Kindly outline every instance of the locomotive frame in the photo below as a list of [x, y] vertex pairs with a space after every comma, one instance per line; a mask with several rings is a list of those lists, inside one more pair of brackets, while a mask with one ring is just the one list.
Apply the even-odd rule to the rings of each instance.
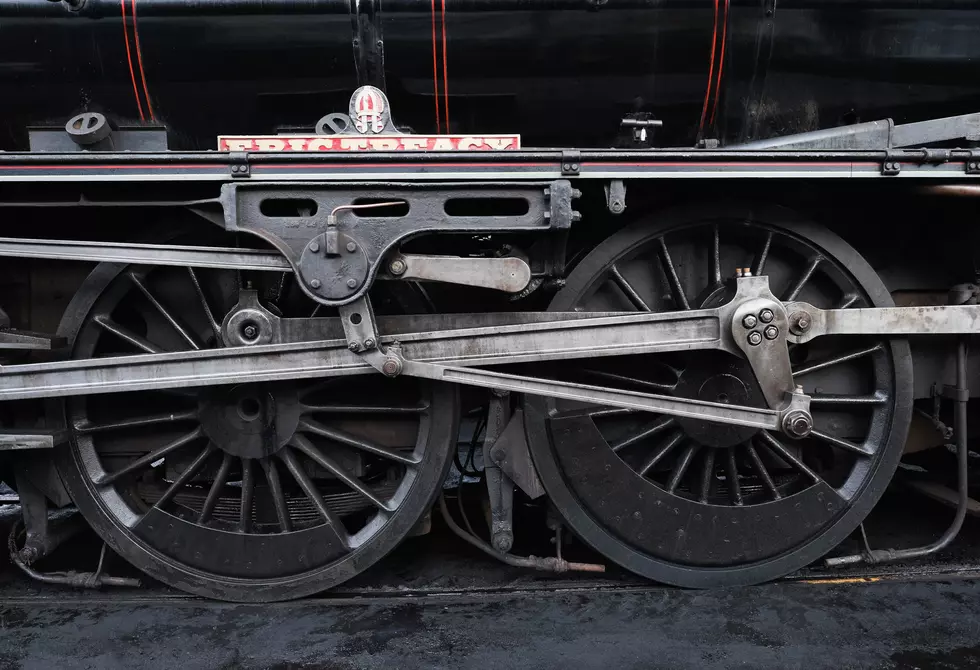
[[[40, 429], [12, 424], [1, 443], [25, 505], [26, 545], [19, 549], [11, 535], [12, 557], [26, 570], [60, 541], [47, 527], [45, 506], [74, 501], [109, 546], [163, 581], [201, 594], [236, 600], [285, 599], [330, 587], [377, 560], [418, 524], [446, 475], [459, 412], [458, 385], [489, 389], [485, 455], [492, 520], [489, 544], [462, 530], [439, 501], [449, 526], [496, 559], [547, 570], [597, 570], [590, 564], [512, 556], [514, 486], [535, 499], [547, 492], [569, 527], [609, 558], [645, 576], [687, 586], [714, 586], [770, 579], [820, 557], [853, 530], [877, 499], [897, 463], [915, 398], [907, 337], [949, 339], [957, 376], [944, 395], [954, 403], [961, 503], [949, 532], [930, 548], [839, 558], [838, 563], [887, 560], [934, 551], [951, 541], [962, 522], [966, 498], [966, 404], [969, 398], [966, 339], [979, 331], [975, 286], [957, 286], [950, 303], [895, 306], [869, 264], [841, 240], [800, 220], [733, 206], [707, 226], [707, 291], [691, 297], [686, 268], [700, 252], [675, 265], [664, 239], [688, 229], [671, 223], [654, 235], [641, 220], [583, 246], [599, 256], [617, 235], [625, 238], [611, 261], [567, 257], [568, 236], [587, 225], [578, 201], [602, 202], [593, 216], [611, 221], [633, 207], [626, 195], [682, 180], [832, 184], [869, 178], [937, 192], [977, 195], [980, 148], [913, 148], [937, 137], [910, 132], [912, 148], [891, 148], [892, 124], [866, 138], [858, 127], [779, 143], [858, 142], [866, 149], [774, 149], [522, 150], [493, 153], [40, 152], [0, 154], [0, 206], [7, 212], [183, 212], [192, 240], [223, 232], [224, 243], [130, 242], [126, 229], [108, 227], [92, 240], [72, 230], [61, 238], [0, 238], [0, 256], [24, 259], [101, 262], [70, 306], [57, 334], [9, 328], [1, 332], [0, 400], [5, 404], [55, 399], [66, 405], [44, 410]], [[524, 300], [558, 293], [550, 309], [376, 313], [378, 287], [411, 285], [423, 281], [510, 294]], [[396, 450], [313, 419], [314, 410], [421, 415], [415, 447]], [[353, 381], [418, 383], [408, 404], [354, 406], [336, 400], [312, 404], [287, 383], [340, 380], [341, 395]], [[665, 356], [675, 385], [603, 371], [604, 385], [561, 378], [567, 361]], [[100, 434], [192, 420], [200, 427], [149, 449], [120, 468], [110, 468]], [[195, 408], [98, 421], [109, 409], [94, 398], [117, 393], [180, 392], [196, 388]], [[797, 376], [866, 358], [873, 363], [859, 372], [880, 385], [863, 394], [826, 394], [799, 384]], [[199, 329], [166, 305], [152, 268], [187, 269], [205, 316]], [[871, 408], [864, 442], [832, 434], [815, 419], [812, 405]], [[244, 273], [292, 277], [297, 296], [316, 307], [310, 315], [293, 316], [243, 279]], [[723, 237], [754, 225], [764, 241], [744, 267], [723, 259]], [[643, 292], [621, 270], [649, 243], [662, 270]], [[508, 240], [506, 253], [445, 254], [440, 236]], [[869, 339], [874, 343], [815, 362], [807, 358], [810, 340]], [[221, 276], [206, 284], [204, 271], [237, 272], [227, 313], [211, 313]], [[600, 432], [596, 418], [645, 415], [657, 416], [614, 438]], [[375, 516], [321, 496], [322, 479], [347, 487]], [[592, 264], [627, 307], [610, 309], [584, 304], [598, 295]], [[126, 278], [142, 305], [141, 333], [123, 325]], [[163, 463], [165, 490], [147, 494], [128, 478]], [[942, 135], [976, 125], [976, 114], [916, 126]], [[809, 439], [834, 450], [834, 465], [822, 471], [806, 454]], [[89, 586], [118, 582], [104, 575], [47, 576], [48, 580]], [[638, 442], [669, 435], [645, 458], [622, 456]], [[171, 467], [168, 460], [199, 438], [208, 442], [197, 456]], [[795, 512], [775, 514], [774, 529], [762, 529], [759, 513], [789, 502]], [[838, 303], [818, 307], [800, 297], [819, 282], [818, 299], [840, 292]], [[187, 346], [164, 347], [152, 338], [154, 321]], [[666, 511], [686, 518], [639, 542]], [[396, 465], [380, 476], [350, 450]], [[240, 513], [229, 512], [224, 497], [232, 482], [240, 493]], [[784, 275], [769, 282], [770, 244]], [[67, 347], [67, 360], [24, 359]], [[944, 381], [942, 364], [922, 368], [931, 381]], [[121, 352], [99, 339], [107, 333], [135, 351]], [[623, 483], [626, 497], [607, 498], [610, 482]], [[340, 513], [363, 515], [357, 529], [346, 526]], [[557, 364], [551, 376], [536, 376], [541, 364]], [[335, 454], [309, 435], [344, 447]], [[739, 548], [719, 554], [717, 537]], [[298, 510], [289, 487], [314, 515]]]

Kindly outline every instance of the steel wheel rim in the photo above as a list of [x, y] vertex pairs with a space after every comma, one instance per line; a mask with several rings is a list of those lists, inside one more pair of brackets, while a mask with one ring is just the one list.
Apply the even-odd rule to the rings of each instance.
[[[350, 437], [332, 422], [303, 409], [296, 434], [266, 457], [242, 459], [252, 462], [250, 477], [240, 465], [236, 482], [234, 457], [214, 444], [213, 434], [206, 432], [165, 455], [161, 467], [169, 467], [169, 455], [208, 444], [209, 455], [199, 464], [200, 454], [190, 462], [215, 475], [209, 485], [199, 486], [188, 478], [158, 507], [133, 488], [130, 474], [119, 475], [119, 467], [104, 467], [99, 441], [107, 430], [92, 430], [87, 412], [94, 405], [117, 400], [112, 395], [72, 398], [64, 405], [72, 439], [59, 453], [59, 469], [74, 500], [96, 531], [119, 553], [156, 578], [194, 593], [231, 600], [262, 601], [293, 598], [325, 589], [353, 576], [385, 555], [418, 523], [439, 487], [449, 463], [450, 449], [442, 448], [454, 437], [456, 397], [452, 387], [405, 381], [404, 387], [425, 401], [404, 414], [417, 418], [414, 442], [405, 449], [366, 454], [372, 465], [397, 453], [401, 475], [393, 487], [387, 481], [378, 487], [340, 467], [350, 481], [340, 480], [337, 472], [330, 492], [323, 491], [323, 468], [340, 465], [335, 453], [323, 449], [330, 442], [355, 452], [361, 449], [337, 441], [339, 434]], [[97, 316], [111, 314], [131, 296], [136, 282], [127, 278], [132, 268], [105, 264], [94, 271], [67, 311], [60, 331], [71, 338], [74, 355], [86, 355], [107, 337], [126, 340], [113, 330], [95, 322]], [[238, 573], [211, 569], [206, 540], [240, 542], [230, 560], [276, 560], [287, 572]], [[237, 482], [241, 508], [248, 478], [252, 483], [248, 514], [240, 510], [238, 528], [231, 528], [219, 514], [224, 493]], [[361, 501], [353, 525], [330, 506], [342, 497], [333, 494], [340, 485]], [[270, 527], [268, 509], [260, 525], [257, 494], [264, 478], [264, 493], [272, 497], [277, 529]], [[296, 501], [302, 497], [320, 518], [319, 524], [296, 512]], [[382, 412], [359, 406], [381, 428], [385, 422]], [[188, 471], [163, 476], [168, 491]], [[174, 542], [155, 541], [166, 526], [176, 533]], [[289, 555], [275, 551], [288, 536], [296, 553]], [[322, 410], [323, 389], [307, 401]], [[379, 378], [382, 400], [393, 385]], [[336, 530], [333, 544], [323, 538], [331, 526]], [[279, 410], [270, 421], [277, 427], [284, 421]], [[137, 278], [162, 270], [136, 269]], [[214, 480], [223, 472], [224, 479], [217, 495]], [[205, 535], [188, 535], [188, 522]], [[344, 395], [356, 405], [358, 394], [348, 391]], [[263, 409], [258, 420], [262, 427], [269, 413]], [[182, 268], [167, 272], [202, 274]], [[313, 382], [311, 386], [332, 386], [333, 382]], [[277, 391], [270, 391], [274, 405], [280, 398]], [[245, 405], [245, 418], [256, 408]], [[200, 423], [182, 436], [202, 429]], [[360, 438], [371, 447], [383, 446]], [[187, 490], [197, 493], [192, 503]], [[374, 510], [362, 515], [365, 505]], [[158, 429], [163, 421], [148, 427]]]
[[[807, 564], [834, 546], [853, 529], [881, 494], [901, 455], [901, 445], [910, 416], [911, 366], [906, 342], [892, 341], [873, 353], [875, 374], [891, 378], [893, 389], [885, 404], [874, 405], [881, 416], [870, 425], [869, 436], [874, 432], [883, 448], [851, 470], [849, 479], [837, 486], [848, 495], [839, 513], [790, 550], [735, 564], [711, 565], [706, 561], [685, 562], [683, 557], [666, 552], [662, 556], [638, 548], [622, 530], [608, 525], [610, 516], [596, 510], [596, 502], [584, 503], [580, 485], [569, 481], [570, 477], [597, 477], [596, 473], [566, 473], [574, 470], [561, 462], [561, 448], [552, 443], [563, 438], [552, 429], [566, 420], [551, 414], [561, 407], [552, 401], [528, 399], [528, 434], [532, 452], [546, 488], [574, 530], [589, 543], [625, 567], [655, 579], [686, 586], [710, 586], [755, 582], [779, 576]], [[597, 277], [615, 285], [619, 295], [635, 309], [640, 303], [642, 290], [630, 294], [628, 269], [620, 272], [623, 277], [610, 279], [608, 258], [619, 264], [623, 258], [642, 256], [642, 250], [664, 235], [667, 239], [696, 225], [712, 225], [721, 221], [729, 221], [729, 229], [759, 223], [780, 234], [803, 239], [833, 260], [844, 250], [860, 259], [854, 251], [830, 232], [802, 221], [782, 210], [735, 208], [720, 210], [681, 208], [664, 213], [655, 225], [641, 223], [628, 227], [596, 248], [569, 277], [567, 288], [553, 301], [552, 310], [591, 309], [578, 301], [587, 295]], [[865, 290], [870, 287], [875, 305], [887, 304], [891, 301], [881, 282], [862, 259], [855, 267], [839, 268]], [[690, 507], [665, 505], [661, 510], [694, 515], [710, 509], [694, 511]], [[676, 269], [674, 279], [666, 269], [661, 277], [668, 286], [683, 277], [683, 269]], [[682, 495], [702, 503], [700, 492], [691, 489]], [[666, 488], [679, 483], [664, 476], [656, 485]], [[610, 461], [597, 459], [591, 465], [608, 469]], [[616, 486], [625, 481], [610, 476], [607, 485]], [[773, 290], [779, 297], [784, 288], [775, 280]], [[651, 434], [652, 438], [669, 434], [666, 428]], [[648, 532], [635, 523], [632, 534]], [[604, 439], [606, 449], [619, 446]], [[574, 429], [580, 431], [589, 429], [583, 423]], [[813, 296], [798, 295], [795, 299], [806, 300]], [[657, 429], [656, 418], [647, 428]], [[719, 457], [724, 450], [710, 449]], [[691, 474], [682, 472], [681, 477], [691, 479]], [[599, 507], [610, 504], [605, 499]]]

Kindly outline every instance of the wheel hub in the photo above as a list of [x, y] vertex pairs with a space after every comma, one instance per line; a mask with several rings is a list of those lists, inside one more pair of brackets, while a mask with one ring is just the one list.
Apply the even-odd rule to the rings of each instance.
[[202, 428], [209, 439], [218, 447], [227, 453], [242, 458], [265, 458], [278, 452], [293, 436], [297, 428], [301, 412], [295, 390], [282, 388], [274, 389], [262, 384], [245, 384], [228, 388], [224, 387], [202, 394], [200, 409]]
[[[724, 354], [714, 356], [699, 355], [691, 365], [681, 373], [676, 390], [676, 395], [708, 402], [741, 406], [765, 407], [764, 400], [747, 361]], [[743, 443], [759, 432], [757, 428], [710, 422], [680, 416], [677, 421], [688, 436], [704, 446], [716, 448], [726, 448]]]

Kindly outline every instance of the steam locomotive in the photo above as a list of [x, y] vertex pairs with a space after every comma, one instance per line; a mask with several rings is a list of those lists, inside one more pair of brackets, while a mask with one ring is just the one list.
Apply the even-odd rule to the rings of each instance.
[[[968, 410], [980, 362], [968, 349], [980, 326], [974, 220], [980, 181], [980, 7], [965, 1], [655, 0], [119, 0], [10, 0], [0, 4], [0, 209], [3, 215], [0, 353], [0, 475], [19, 494], [24, 514], [8, 538], [12, 561], [37, 580], [74, 586], [135, 585], [102, 572], [45, 573], [37, 567], [69, 534], [47, 512], [71, 505], [116, 554], [165, 584], [204, 596], [239, 601], [285, 600], [328, 590], [378, 562], [409, 535], [425, 534], [433, 510], [453, 532], [495, 560], [546, 571], [597, 571], [603, 566], [561, 552], [565, 529], [607, 560], [650, 579], [693, 588], [749, 584], [781, 577], [824, 558], [832, 566], [910, 558], [939, 550], [955, 539], [967, 507]], [[905, 454], [954, 445], [957, 512], [948, 532], [930, 546], [834, 555], [879, 499]], [[557, 533], [555, 557], [519, 556], [515, 514], [532, 507], [551, 510], [536, 535]], [[479, 477], [488, 517], [475, 526], [446, 505], [447, 475]]]

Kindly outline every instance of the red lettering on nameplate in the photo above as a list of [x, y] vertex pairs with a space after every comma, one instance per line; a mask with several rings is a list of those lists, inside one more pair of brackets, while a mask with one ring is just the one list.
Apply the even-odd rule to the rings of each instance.
[[521, 149], [520, 135], [368, 135], [300, 136], [277, 135], [273, 136], [219, 136], [218, 141], [219, 151], [246, 152], [387, 152], [410, 151], [508, 151]]

